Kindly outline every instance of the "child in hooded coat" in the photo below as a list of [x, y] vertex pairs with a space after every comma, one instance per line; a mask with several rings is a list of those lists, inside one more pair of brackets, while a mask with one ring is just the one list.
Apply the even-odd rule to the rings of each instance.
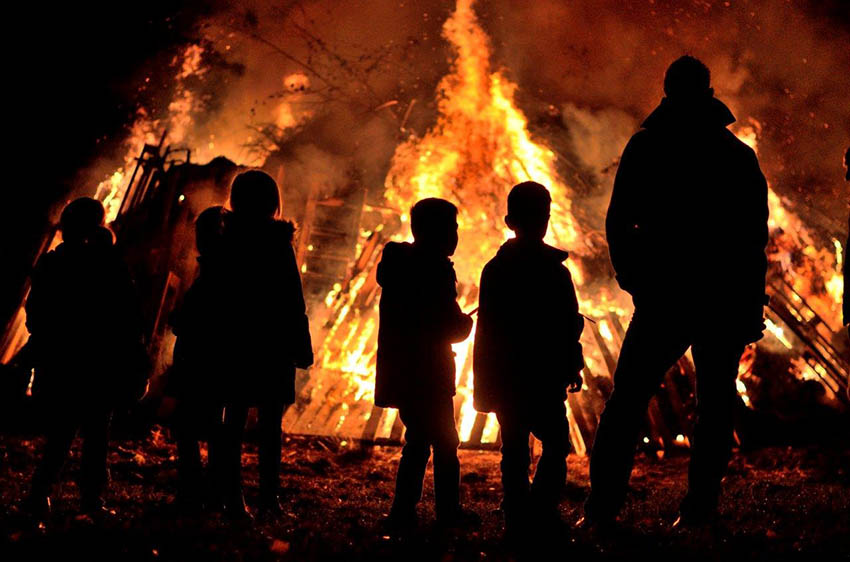
[[436, 509], [438, 521], [452, 526], [466, 514], [460, 507], [459, 486], [460, 467], [457, 455], [458, 437], [454, 419], [455, 367], [451, 344], [467, 339], [472, 326], [472, 319], [462, 312], [457, 304], [456, 277], [450, 257], [457, 246], [457, 207], [442, 199], [426, 199], [417, 203], [411, 211], [412, 244], [391, 242], [386, 245], [377, 272], [377, 279], [382, 288], [378, 342], [375, 404], [379, 406], [398, 408], [400, 418], [406, 428], [404, 448], [398, 470], [395, 495], [389, 522], [400, 528], [415, 525], [416, 507], [421, 495], [426, 466], [433, 447]]
[[[517, 235], [504, 243], [496, 255], [485, 267], [481, 275], [479, 316], [474, 345], [474, 406], [480, 412], [495, 412], [501, 426], [502, 456], [501, 465], [506, 526], [509, 533], [520, 530], [536, 519], [546, 524], [559, 521], [558, 503], [566, 478], [566, 456], [569, 451], [569, 429], [565, 405], [567, 390], [579, 391], [582, 381], [580, 372], [584, 365], [580, 338], [584, 319], [579, 313], [576, 293], [568, 270], [563, 264], [569, 253], [543, 243], [548, 226], [551, 198], [545, 187], [532, 181], [514, 186], [509, 195], [506, 223]], [[530, 489], [528, 478], [529, 459], [528, 442], [530, 432], [542, 441], [543, 451]]]
[[42, 458], [33, 476], [27, 507], [34, 516], [43, 516], [50, 508], [50, 495], [78, 429], [83, 439], [79, 485], [82, 511], [94, 515], [101, 514], [103, 507], [102, 493], [108, 478], [106, 458], [111, 411], [119, 405], [141, 398], [147, 384], [146, 358], [137, 299], [129, 269], [114, 246], [112, 233], [104, 226], [105, 210], [100, 202], [90, 198], [80, 198], [65, 206], [60, 221], [63, 242], [39, 258], [31, 277], [31, 288], [25, 307], [35, 372], [32, 393], [43, 415], [46, 437]]
[[281, 424], [284, 408], [295, 401], [295, 368], [308, 368], [313, 362], [313, 352], [300, 276], [292, 244], [295, 228], [293, 223], [276, 219], [281, 210], [277, 184], [269, 175], [259, 170], [251, 170], [238, 175], [232, 183], [230, 201], [232, 212], [224, 216], [220, 264], [216, 271], [214, 282], [221, 293], [218, 308], [223, 324], [222, 337], [226, 343], [216, 352], [224, 373], [222, 384], [225, 408], [222, 465], [226, 511], [238, 517], [246, 514], [241, 485], [241, 445], [248, 409], [257, 406], [259, 419], [260, 510], [279, 514], [279, 477], [281, 446]]

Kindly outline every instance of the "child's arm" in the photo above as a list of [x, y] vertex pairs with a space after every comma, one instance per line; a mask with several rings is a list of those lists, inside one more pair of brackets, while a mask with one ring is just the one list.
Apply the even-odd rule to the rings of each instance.
[[295, 339], [292, 343], [293, 361], [296, 367], [305, 369], [313, 364], [314, 359], [311, 336], [309, 329], [309, 322], [306, 312], [306, 308], [300, 276], [292, 244], [287, 244], [285, 253], [287, 262], [286, 270], [288, 278], [288, 289], [291, 295], [291, 313], [294, 324], [292, 334]]
[[461, 342], [467, 339], [471, 331], [473, 323], [471, 316], [464, 314], [455, 300], [451, 309], [448, 324], [449, 340], [453, 343]]
[[473, 322], [471, 316], [464, 314], [457, 303], [456, 280], [454, 272], [452, 268], [450, 275], [446, 274], [445, 278], [441, 277], [435, 284], [431, 297], [421, 304], [426, 318], [435, 331], [452, 343], [457, 343], [465, 340], [470, 334]]
[[25, 303], [26, 320], [25, 324], [30, 334], [34, 335], [40, 332], [44, 329], [50, 313], [50, 305], [48, 304], [49, 280], [50, 275], [48, 271], [50, 257], [46, 254], [40, 257], [35, 266], [31, 274], [30, 290]]
[[566, 366], [566, 381], [569, 392], [576, 392], [580, 390], [582, 385], [582, 379], [581, 372], [584, 367], [583, 351], [580, 339], [584, 325], [584, 318], [579, 312], [579, 307], [576, 292], [569, 271], [564, 267], [562, 271], [564, 277], [562, 294], [564, 294], [562, 316], [564, 323], [564, 338], [567, 342], [568, 356]]

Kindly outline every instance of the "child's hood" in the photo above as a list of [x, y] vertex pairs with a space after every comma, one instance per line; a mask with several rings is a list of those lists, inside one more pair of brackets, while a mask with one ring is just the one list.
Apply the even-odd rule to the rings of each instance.
[[383, 287], [393, 284], [393, 282], [403, 276], [404, 272], [409, 271], [415, 260], [415, 248], [411, 243], [405, 242], [390, 242], [385, 245], [383, 250], [380, 263], [378, 265], [376, 277], [379, 284]]
[[223, 233], [225, 237], [243, 240], [255, 239], [257, 243], [292, 244], [296, 227], [292, 221], [272, 219], [266, 221], [248, 220], [231, 211], [224, 215], [224, 228]]

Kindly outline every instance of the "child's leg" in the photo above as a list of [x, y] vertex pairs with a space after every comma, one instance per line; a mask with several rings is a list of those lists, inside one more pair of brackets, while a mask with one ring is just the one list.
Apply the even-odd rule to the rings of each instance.
[[225, 507], [238, 508], [243, 505], [242, 490], [241, 463], [242, 443], [244, 428], [248, 413], [248, 406], [241, 405], [226, 405], [222, 433], [220, 464], [222, 481], [222, 491]]
[[207, 500], [211, 505], [221, 507], [224, 500], [223, 494], [224, 490], [223, 486], [226, 480], [225, 471], [226, 464], [225, 453], [226, 446], [225, 441], [224, 415], [225, 409], [223, 403], [219, 400], [212, 400], [203, 408], [202, 421], [203, 433], [207, 440], [208, 447], [207, 468], [206, 472]]
[[523, 416], [518, 411], [504, 411], [496, 413], [500, 426], [502, 446], [501, 448], [502, 458], [500, 463], [504, 498], [502, 506], [505, 514], [506, 527], [514, 527], [522, 523], [526, 515], [529, 492], [528, 467], [530, 463], [529, 450], [529, 437], [530, 429]]
[[433, 445], [434, 451], [434, 478], [436, 513], [438, 519], [450, 520], [457, 516], [460, 508], [460, 466], [457, 454], [459, 440], [454, 419], [454, 409], [452, 397], [446, 397], [434, 403], [430, 415], [431, 426], [429, 439]]
[[566, 457], [569, 451], [569, 427], [564, 402], [556, 401], [549, 404], [541, 404], [537, 412], [532, 429], [533, 433], [542, 443], [543, 451], [537, 466], [531, 489], [536, 506], [544, 510], [550, 510], [557, 509], [566, 481], [567, 471]]
[[415, 507], [421, 497], [424, 477], [428, 460], [430, 456], [430, 445], [427, 439], [427, 432], [426, 428], [427, 420], [425, 414], [419, 406], [399, 408], [399, 416], [406, 428], [404, 437], [405, 441], [397, 474], [395, 495], [391, 512], [393, 516], [406, 518], [411, 516], [415, 517]]
[[260, 483], [260, 496], [264, 502], [271, 503], [278, 501], [281, 449], [281, 427], [284, 405], [276, 400], [272, 400], [259, 406], [259, 461]]

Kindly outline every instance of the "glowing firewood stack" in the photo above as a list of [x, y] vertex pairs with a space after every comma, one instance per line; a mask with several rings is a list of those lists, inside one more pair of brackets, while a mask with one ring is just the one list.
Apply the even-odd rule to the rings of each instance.
[[773, 276], [770, 280], [767, 288], [770, 299], [768, 319], [775, 324], [781, 323], [788, 327], [802, 346], [806, 349], [801, 355], [809, 376], [814, 376], [839, 400], [850, 406], [850, 363], [833, 344], [834, 333], [827, 323], [782, 276]]
[[[322, 342], [317, 352], [317, 367], [299, 375], [297, 402], [285, 413], [284, 426], [288, 432], [326, 435], [372, 442], [397, 444], [401, 442], [403, 428], [395, 410], [376, 407], [373, 402], [374, 367], [379, 289], [375, 279], [375, 270], [386, 238], [380, 228], [367, 237], [343, 282], [337, 285], [325, 303], [331, 311], [315, 340]], [[624, 329], [617, 314], [611, 313], [588, 324], [583, 338], [586, 354], [601, 359], [588, 362], [602, 368], [585, 368], [583, 392], [569, 396], [568, 411], [574, 450], [584, 455], [591, 446], [600, 414], [612, 387], [612, 377], [624, 333]], [[646, 445], [655, 450], [687, 445], [692, 423], [694, 368], [685, 357], [666, 375], [663, 390], [652, 402], [647, 419]], [[492, 416], [471, 411], [471, 354], [467, 353], [457, 361], [459, 391], [455, 401], [455, 414], [464, 447], [483, 448], [499, 446], [498, 426]], [[460, 303], [477, 301], [477, 287], [460, 285]]]

